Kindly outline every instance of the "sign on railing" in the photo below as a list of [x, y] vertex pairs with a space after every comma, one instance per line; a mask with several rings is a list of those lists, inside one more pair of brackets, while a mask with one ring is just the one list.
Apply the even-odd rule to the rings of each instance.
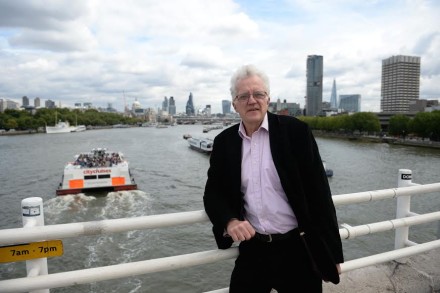
[[46, 241], [30, 243], [14, 245], [0, 247], [0, 263], [14, 262], [34, 259], [41, 258], [45, 258], [59, 256], [63, 255], [63, 244], [61, 240], [49, 240], [51, 241]]

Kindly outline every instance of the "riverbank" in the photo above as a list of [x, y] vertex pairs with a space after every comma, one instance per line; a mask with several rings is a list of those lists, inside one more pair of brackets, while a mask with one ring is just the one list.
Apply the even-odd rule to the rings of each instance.
[[365, 142], [382, 143], [386, 143], [390, 144], [410, 146], [431, 148], [440, 149], [440, 142], [432, 141], [428, 139], [416, 138], [399, 138], [387, 136], [383, 136], [361, 135], [339, 133], [327, 132], [318, 130], [314, 130], [313, 133], [316, 137], [325, 137], [343, 139], [355, 141]]
[[349, 293], [353, 292], [362, 293], [392, 292], [397, 293], [433, 293], [440, 292], [440, 272], [439, 268], [440, 260], [440, 249], [436, 249], [428, 252], [399, 260], [355, 270], [342, 274], [340, 284], [336, 285], [329, 283], [325, 283], [323, 293]]

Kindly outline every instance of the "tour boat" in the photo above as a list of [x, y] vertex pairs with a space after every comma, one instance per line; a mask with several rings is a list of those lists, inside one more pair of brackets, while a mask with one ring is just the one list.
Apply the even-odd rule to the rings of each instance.
[[205, 153], [210, 153], [212, 152], [213, 144], [213, 140], [208, 138], [202, 138], [189, 137], [187, 140], [189, 144], [190, 148]]
[[89, 152], [81, 153], [75, 156], [75, 161], [66, 163], [61, 182], [56, 192], [57, 195], [75, 194], [92, 191], [106, 191], [137, 190], [137, 185], [129, 170], [129, 164], [121, 152], [111, 152], [104, 148], [96, 148]]

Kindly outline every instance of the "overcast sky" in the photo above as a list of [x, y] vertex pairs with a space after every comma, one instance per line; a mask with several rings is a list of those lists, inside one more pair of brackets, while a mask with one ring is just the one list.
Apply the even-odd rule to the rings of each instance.
[[160, 107], [165, 96], [175, 98], [178, 112], [183, 112], [190, 92], [192, 91], [196, 108], [202, 108], [209, 103], [214, 113], [221, 112], [221, 100], [230, 99], [229, 88], [231, 75], [239, 65], [252, 63], [267, 73], [271, 82], [271, 99], [298, 103], [304, 108], [306, 61], [308, 55], [324, 55], [323, 101], [330, 101], [331, 84], [336, 80], [338, 94], [358, 94], [362, 96], [361, 111], [380, 111], [381, 60], [396, 55], [421, 56], [421, 74], [420, 99], [440, 99], [440, 1], [419, 0], [407, 1], [383, 0], [217, 0], [213, 1], [203, 0], [86, 0], [82, 1], [44, 0], [0, 0], [0, 97], [20, 102], [23, 95], [29, 96], [32, 105], [35, 97], [39, 97], [44, 101], [50, 99], [64, 106], [72, 106], [76, 102], [92, 102], [94, 106], [106, 107], [108, 102], [121, 112], [125, 103], [130, 107], [136, 98], [143, 107]]

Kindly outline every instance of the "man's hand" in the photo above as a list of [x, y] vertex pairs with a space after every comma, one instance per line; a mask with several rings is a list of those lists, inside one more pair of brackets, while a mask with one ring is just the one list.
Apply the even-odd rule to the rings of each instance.
[[255, 230], [252, 226], [248, 221], [241, 221], [237, 219], [231, 219], [227, 225], [227, 234], [235, 241], [233, 242], [249, 240], [255, 235]]

